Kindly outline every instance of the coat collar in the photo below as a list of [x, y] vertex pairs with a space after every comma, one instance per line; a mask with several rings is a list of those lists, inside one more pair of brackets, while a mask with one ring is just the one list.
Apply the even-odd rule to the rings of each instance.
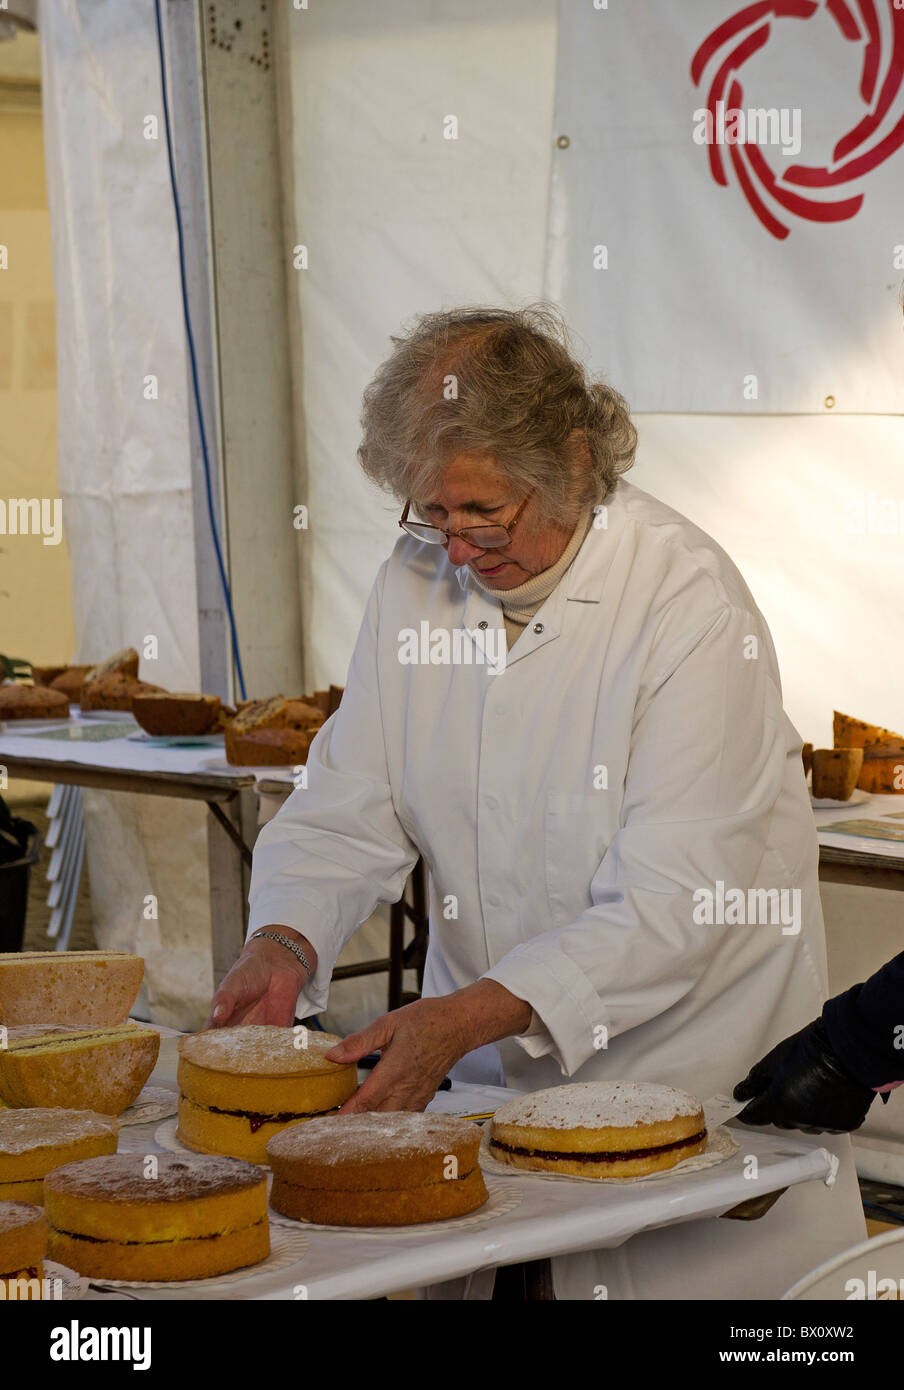
[[[590, 529], [575, 559], [558, 586], [537, 611], [509, 652], [506, 664], [510, 665], [557, 638], [563, 627], [568, 602], [599, 603], [602, 599], [608, 574], [626, 524], [625, 504], [628, 485], [619, 480]], [[476, 583], [466, 566], [455, 571], [465, 597], [462, 623], [469, 631], [480, 628], [481, 622], [487, 627], [504, 627], [501, 601], [488, 594]], [[605, 525], [596, 524], [601, 517]]]

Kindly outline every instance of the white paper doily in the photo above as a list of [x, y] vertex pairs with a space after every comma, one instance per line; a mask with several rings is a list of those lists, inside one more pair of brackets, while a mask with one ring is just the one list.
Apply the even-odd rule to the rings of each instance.
[[120, 1124], [126, 1126], [142, 1124], [163, 1119], [176, 1113], [178, 1106], [178, 1094], [167, 1088], [152, 1086], [145, 1086], [134, 1103], [119, 1115]]
[[271, 1220], [270, 1227], [271, 1252], [265, 1260], [224, 1274], [189, 1280], [157, 1281], [120, 1280], [89, 1275], [89, 1282], [103, 1288], [173, 1289], [184, 1288], [190, 1289], [236, 1282], [276, 1271], [296, 1263], [304, 1256], [309, 1244], [305, 1231], [296, 1225], [292, 1230], [281, 1223], [275, 1226]]
[[666, 1170], [638, 1177], [620, 1178], [599, 1178], [530, 1170], [516, 1168], [497, 1159], [491, 1152], [489, 1146], [490, 1134], [488, 1125], [482, 1135], [479, 1153], [479, 1161], [485, 1172], [500, 1176], [548, 1179], [554, 1181], [603, 1183], [619, 1185], [659, 1180], [712, 1167], [730, 1158], [740, 1149], [740, 1145], [726, 1128], [722, 1127], [709, 1131], [705, 1152], [692, 1156]]
[[398, 1237], [431, 1235], [453, 1230], [475, 1229], [488, 1221], [507, 1214], [516, 1208], [521, 1202], [523, 1195], [518, 1189], [494, 1183], [489, 1189], [489, 1197], [482, 1207], [467, 1215], [415, 1225], [393, 1226], [389, 1225], [369, 1227], [328, 1225], [310, 1222], [305, 1220], [285, 1217], [271, 1208], [271, 1219], [279, 1219], [303, 1230], [322, 1231], [338, 1234], [376, 1236], [385, 1238], [389, 1236], [394, 1240]]
[[44, 1259], [43, 1264], [44, 1276], [45, 1280], [60, 1280], [60, 1298], [55, 1297], [55, 1290], [50, 1290], [51, 1298], [37, 1301], [52, 1302], [78, 1300], [84, 1297], [88, 1289], [89, 1282], [87, 1278], [81, 1276], [71, 1269], [59, 1263]]

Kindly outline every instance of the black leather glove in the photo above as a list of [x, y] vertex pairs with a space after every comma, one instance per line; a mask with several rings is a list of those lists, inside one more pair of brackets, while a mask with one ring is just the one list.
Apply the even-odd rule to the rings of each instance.
[[846, 1072], [831, 1046], [822, 1019], [818, 1018], [776, 1046], [750, 1070], [747, 1077], [734, 1088], [734, 1099], [751, 1101], [737, 1117], [743, 1123], [797, 1129], [807, 1133], [841, 1133], [857, 1129], [863, 1122], [876, 1093]]

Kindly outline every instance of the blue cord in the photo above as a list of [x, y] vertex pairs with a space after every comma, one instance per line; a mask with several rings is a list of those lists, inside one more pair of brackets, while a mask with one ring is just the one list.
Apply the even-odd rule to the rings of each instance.
[[189, 311], [185, 266], [184, 240], [174, 166], [160, 0], [155, 0], [155, 13], [169, 172], [177, 231], [181, 288], [185, 326], [191, 366], [193, 392], [198, 421], [205, 477], [208, 515], [228, 615], [236, 673], [241, 699], [247, 698], [231, 594], [223, 560], [214, 511], [207, 441], [200, 395], [196, 356]]

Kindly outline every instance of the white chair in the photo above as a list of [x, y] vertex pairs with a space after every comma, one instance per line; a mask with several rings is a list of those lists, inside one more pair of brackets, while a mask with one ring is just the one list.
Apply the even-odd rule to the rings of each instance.
[[795, 1283], [783, 1296], [783, 1300], [830, 1301], [867, 1300], [904, 1300], [904, 1227], [864, 1241], [837, 1255]]

